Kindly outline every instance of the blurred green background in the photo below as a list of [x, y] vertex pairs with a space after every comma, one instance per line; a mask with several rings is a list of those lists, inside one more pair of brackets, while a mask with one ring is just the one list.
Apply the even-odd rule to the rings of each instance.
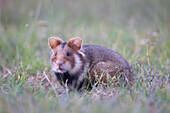
[[[15, 113], [26, 112], [65, 112], [81, 113], [90, 112], [107, 112], [109, 113], [113, 111], [118, 112], [127, 112], [131, 113], [144, 112], [161, 113], [170, 111], [169, 107], [170, 103], [170, 80], [170, 49], [170, 1], [168, 0], [86, 0], [0, 0], [0, 112], [6, 113], [17, 112]], [[59, 88], [50, 67], [50, 57], [51, 51], [48, 45], [48, 38], [52, 36], [60, 37], [65, 41], [73, 37], [78, 37], [82, 38], [84, 44], [92, 44], [104, 46], [121, 54], [132, 66], [136, 82], [132, 89], [132, 94], [129, 94], [126, 88], [109, 88], [112, 90], [104, 91], [99, 88], [95, 88], [91, 92], [80, 95], [76, 93], [67, 94], [66, 92], [62, 95], [58, 94]], [[51, 82], [51, 83], [43, 77], [46, 72]]]
[[[167, 0], [162, 1], [158, 0], [145, 0], [141, 1], [137, 0], [127, 0], [126, 2], [121, 0], [92, 0], [48, 0], [0, 0], [0, 53], [1, 63], [0, 70], [2, 71], [3, 66], [11, 68], [11, 67], [19, 62], [19, 61], [29, 59], [25, 61], [32, 62], [28, 60], [34, 57], [33, 63], [40, 59], [46, 64], [49, 58], [48, 54], [49, 48], [47, 42], [48, 37], [53, 36], [58, 36], [66, 40], [72, 37], [78, 36], [82, 38], [85, 44], [96, 44], [101, 45], [114, 50], [123, 54], [124, 57], [128, 58], [133, 57], [137, 58], [141, 56], [138, 53], [142, 52], [142, 44], [149, 41], [155, 43], [162, 50], [155, 53], [157, 55], [164, 54], [166, 58], [170, 56], [169, 51], [165, 51], [169, 44], [168, 36], [169, 30], [169, 1]], [[121, 53], [124, 51], [125, 53]]]

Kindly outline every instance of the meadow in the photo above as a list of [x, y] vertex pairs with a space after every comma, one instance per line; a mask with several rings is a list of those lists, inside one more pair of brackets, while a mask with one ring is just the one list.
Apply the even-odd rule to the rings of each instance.
[[[127, 1], [119, 0], [48, 0], [1, 0], [0, 3], [0, 113], [74, 113], [156, 113], [170, 113], [170, 27], [170, 18], [169, 14], [170, 10], [168, 0], [125, 0]], [[114, 87], [111, 85], [106, 89], [101, 86], [95, 87], [89, 92], [85, 91], [81, 93], [74, 91], [69, 93], [67, 89], [63, 89], [56, 80], [56, 78], [51, 69], [50, 64], [50, 60], [51, 50], [48, 45], [48, 38], [52, 36], [59, 37], [66, 41], [73, 37], [80, 37], [83, 41], [84, 44], [89, 44], [100, 45], [113, 50], [119, 53], [131, 64], [135, 79], [135, 83], [130, 89], [124, 86]]]

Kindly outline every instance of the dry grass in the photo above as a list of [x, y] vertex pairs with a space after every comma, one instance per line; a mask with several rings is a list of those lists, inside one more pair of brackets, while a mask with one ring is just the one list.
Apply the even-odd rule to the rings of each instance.
[[[24, 112], [35, 113], [42, 112], [46, 113], [59, 112], [84, 113], [89, 112], [104, 113], [102, 112], [139, 113], [147, 112], [156, 113], [165, 113], [170, 112], [170, 69], [170, 43], [169, 36], [168, 1], [161, 1], [157, 0], [153, 1], [143, 0], [145, 1], [131, 0], [126, 1], [108, 0], [104, 1], [100, 0], [85, 0], [81, 1], [77, 0], [62, 1], [30, 0], [32, 1], [22, 0], [2, 0], [0, 3], [0, 71], [0, 112], [5, 113], [20, 113]], [[61, 88], [57, 82], [55, 77], [50, 68], [50, 49], [48, 46], [47, 39], [51, 36], [59, 36], [65, 40], [75, 36], [80, 36], [83, 40], [84, 44], [94, 44], [103, 46], [118, 52], [132, 65], [133, 71], [135, 74], [135, 83], [130, 90], [122, 86], [116, 88], [111, 85], [106, 89], [102, 88], [102, 86], [94, 87], [91, 92], [84, 91], [83, 93], [74, 92], [68, 93], [67, 89]]]

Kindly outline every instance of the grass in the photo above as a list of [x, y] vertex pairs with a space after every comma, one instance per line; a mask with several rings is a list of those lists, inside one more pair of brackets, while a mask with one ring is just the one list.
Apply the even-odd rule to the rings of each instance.
[[[33, 1], [19, 0], [15, 1], [11, 0], [3, 0], [0, 3], [0, 73], [0, 113], [20, 113], [24, 112], [35, 113], [47, 113], [59, 112], [63, 113], [67, 112], [76, 113], [91, 113], [115, 112], [122, 113], [141, 113], [145, 112], [156, 113], [166, 113], [170, 112], [170, 69], [170, 49], [169, 31], [168, 8], [167, 1], [158, 1], [160, 0], [151, 1], [143, 0], [145, 1], [129, 0], [125, 3], [122, 1], [96, 0], [92, 1], [88, 0], [80, 1], [61, 1], [31, 0]], [[102, 86], [94, 87], [91, 92], [84, 91], [83, 93], [73, 92], [69, 93], [64, 89], [59, 86], [53, 73], [50, 66], [50, 56], [51, 52], [47, 41], [49, 36], [58, 36], [65, 40], [67, 40], [72, 37], [79, 36], [83, 39], [83, 44], [94, 44], [103, 46], [113, 50], [121, 54], [132, 66], [133, 71], [135, 74], [135, 83], [131, 89], [131, 93], [125, 86], [115, 87], [111, 86], [106, 89], [102, 88]]]

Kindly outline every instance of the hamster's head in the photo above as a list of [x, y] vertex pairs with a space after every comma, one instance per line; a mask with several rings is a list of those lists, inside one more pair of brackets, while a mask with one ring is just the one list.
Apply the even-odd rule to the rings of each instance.
[[64, 41], [60, 38], [50, 37], [48, 40], [49, 45], [52, 50], [51, 61], [52, 70], [55, 72], [59, 73], [63, 73], [68, 72], [71, 74], [76, 74], [80, 70], [83, 65], [83, 61], [82, 63], [83, 58], [85, 55], [82, 49], [82, 40], [79, 38], [72, 38], [66, 42]]

